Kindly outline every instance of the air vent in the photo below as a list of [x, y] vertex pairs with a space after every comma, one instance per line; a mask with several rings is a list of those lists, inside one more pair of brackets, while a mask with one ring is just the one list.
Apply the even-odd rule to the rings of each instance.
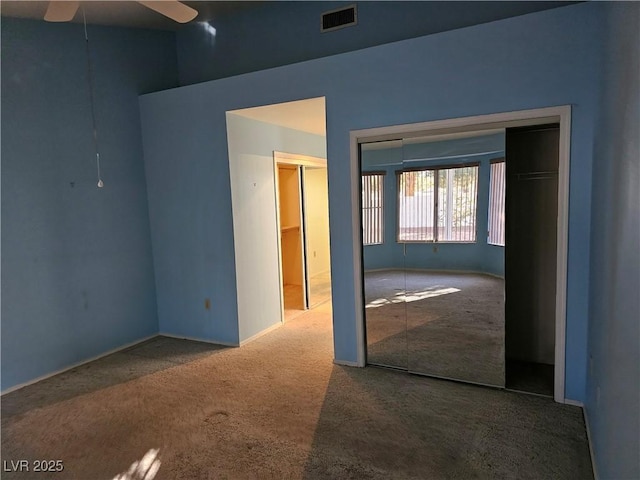
[[350, 5], [350, 6], [326, 12], [322, 14], [321, 21], [321, 32], [327, 32], [350, 26], [357, 25], [357, 18], [356, 5]]

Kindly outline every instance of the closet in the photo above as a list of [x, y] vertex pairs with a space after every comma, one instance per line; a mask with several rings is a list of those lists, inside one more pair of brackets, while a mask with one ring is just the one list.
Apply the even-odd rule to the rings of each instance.
[[554, 384], [556, 277], [557, 263], [557, 241], [559, 124], [507, 129], [505, 143], [507, 177], [506, 182], [505, 269], [506, 291], [505, 324], [506, 388], [552, 396]]
[[307, 308], [305, 273], [305, 262], [303, 249], [304, 239], [302, 200], [301, 167], [296, 165], [278, 164], [278, 186], [281, 250], [282, 277], [284, 298], [284, 310], [303, 310]]
[[331, 299], [330, 253], [328, 207], [328, 182], [326, 160], [314, 157], [277, 153], [275, 161], [276, 175], [276, 191], [278, 219], [281, 278], [283, 315], [286, 321], [306, 309], [312, 308]]
[[[395, 139], [382, 148], [377, 142], [360, 145], [363, 259], [364, 313], [367, 363], [435, 377], [493, 386], [553, 397], [556, 353], [556, 311], [559, 163], [560, 127], [554, 123], [503, 129], [502, 144], [493, 146], [490, 134], [485, 138], [480, 134], [444, 139], [417, 138]], [[490, 239], [488, 229], [492, 185], [502, 185], [504, 211], [494, 213], [504, 219], [504, 240]], [[503, 259], [503, 271], [495, 273], [499, 262], [489, 263], [492, 258]], [[478, 151], [464, 150], [467, 144], [477, 147]], [[374, 235], [377, 231], [372, 226], [381, 225], [379, 238]], [[500, 170], [493, 165], [499, 163], [505, 164]]]

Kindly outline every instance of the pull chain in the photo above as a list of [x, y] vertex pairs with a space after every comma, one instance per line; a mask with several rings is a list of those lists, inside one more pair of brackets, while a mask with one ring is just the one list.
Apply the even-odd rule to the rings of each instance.
[[93, 140], [96, 157], [97, 174], [98, 180], [97, 184], [98, 188], [102, 188], [104, 184], [101, 177], [99, 148], [98, 135], [96, 123], [95, 107], [94, 102], [94, 89], [93, 74], [87, 29], [86, 19], [84, 5], [82, 9], [86, 48], [87, 62], [87, 71], [89, 88], [91, 112], [93, 132]]

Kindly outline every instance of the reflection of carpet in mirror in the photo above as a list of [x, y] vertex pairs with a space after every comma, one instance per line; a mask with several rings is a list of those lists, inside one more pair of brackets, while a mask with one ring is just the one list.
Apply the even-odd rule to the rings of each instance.
[[401, 367], [416, 372], [486, 384], [504, 386], [504, 279], [482, 274], [466, 273], [386, 270], [365, 273], [365, 291], [368, 362]]

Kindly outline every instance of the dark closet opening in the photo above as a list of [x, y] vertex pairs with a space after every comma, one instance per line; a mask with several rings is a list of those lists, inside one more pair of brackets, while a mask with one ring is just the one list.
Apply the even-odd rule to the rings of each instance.
[[505, 323], [506, 388], [531, 393], [553, 396], [554, 389], [555, 337], [555, 316], [556, 292], [559, 138], [559, 124], [551, 124], [507, 129], [505, 146], [506, 154], [506, 189], [505, 288], [506, 292]]

